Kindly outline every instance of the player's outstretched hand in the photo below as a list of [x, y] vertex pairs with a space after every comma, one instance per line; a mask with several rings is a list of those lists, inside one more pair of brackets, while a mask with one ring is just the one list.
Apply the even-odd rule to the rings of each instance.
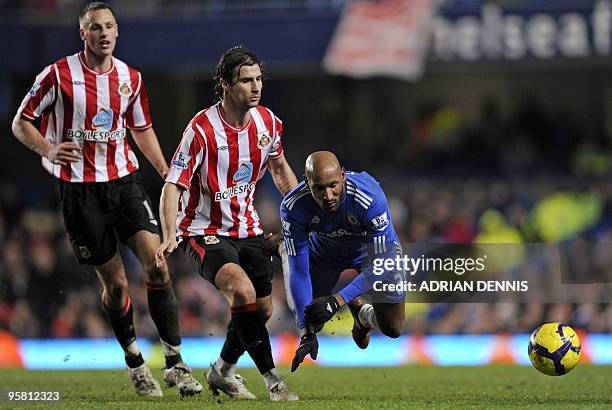
[[59, 165], [68, 165], [69, 163], [76, 162], [80, 160], [82, 156], [81, 152], [81, 148], [79, 144], [74, 142], [64, 142], [54, 146], [50, 149], [46, 155], [47, 158], [51, 163]]
[[274, 234], [270, 233], [266, 234], [264, 239], [262, 242], [262, 248], [265, 255], [270, 257], [275, 256], [279, 257], [279, 246], [283, 240], [283, 233], [278, 233]]
[[159, 268], [162, 266], [165, 259], [168, 256], [178, 247], [178, 243], [176, 238], [172, 237], [167, 239], [163, 242], [161, 244], [158, 248], [155, 254], [155, 262], [157, 267]]
[[292, 361], [291, 372], [296, 371], [299, 366], [303, 361], [309, 353], [313, 360], [316, 360], [318, 352], [318, 341], [315, 333], [310, 332], [305, 334], [301, 337], [300, 344], [296, 351], [295, 355]]
[[326, 297], [320, 297], [313, 300], [305, 309], [305, 320], [314, 326], [317, 327], [322, 325], [331, 319], [338, 310], [340, 305], [336, 298], [333, 296], [328, 296]]

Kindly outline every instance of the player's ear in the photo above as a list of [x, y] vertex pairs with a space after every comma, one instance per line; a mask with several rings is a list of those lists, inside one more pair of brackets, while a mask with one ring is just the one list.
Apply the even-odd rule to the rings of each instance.
[[221, 87], [224, 92], [229, 88], [229, 84], [228, 83], [225, 79], [221, 79], [220, 82]]
[[116, 34], [115, 38], [118, 38], [119, 36], [119, 27], [117, 23], [116, 26]]
[[79, 29], [79, 31], [80, 37], [82, 41], [85, 41], [85, 31], [83, 27], [81, 26]]
[[345, 168], [343, 167], [341, 167], [341, 176], [343, 183], [346, 179], [345, 174]]
[[305, 183], [306, 187], [308, 187], [309, 190], [310, 188], [307, 176], [304, 173], [303, 178], [303, 179]]

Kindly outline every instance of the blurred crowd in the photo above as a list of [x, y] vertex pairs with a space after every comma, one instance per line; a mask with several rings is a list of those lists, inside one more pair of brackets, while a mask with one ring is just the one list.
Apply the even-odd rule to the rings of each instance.
[[[539, 181], [467, 180], [397, 180], [380, 178], [388, 195], [395, 226], [404, 243], [524, 243], [543, 242], [604, 244], [612, 242], [612, 184], [583, 185], [578, 181], [543, 180]], [[9, 181], [2, 181], [0, 224], [0, 329], [7, 329], [20, 337], [102, 337], [112, 335], [100, 308], [99, 287], [93, 269], [78, 265], [64, 231], [56, 195], [49, 189], [49, 200], [38, 206], [27, 205], [28, 198], [19, 195], [17, 187]], [[406, 303], [407, 332], [420, 334], [463, 333], [529, 332], [545, 321], [560, 321], [594, 332], [612, 332], [612, 304], [608, 303], [611, 282], [608, 251], [597, 255], [596, 247], [583, 254], [578, 264], [590, 280], [604, 283], [596, 287], [605, 295], [578, 295], [574, 303], [502, 302], [489, 304], [475, 303]], [[196, 273], [191, 261], [179, 251], [170, 258], [176, 292], [181, 308], [181, 325], [185, 336], [224, 335], [229, 316], [227, 303], [219, 293]], [[135, 309], [135, 323], [139, 336], [156, 338], [156, 331], [147, 313], [146, 289], [140, 265], [132, 253], [128, 249], [123, 253], [130, 284], [130, 293]], [[274, 314], [268, 325], [272, 334], [296, 331], [292, 316], [286, 306], [282, 274], [277, 260], [273, 292]], [[267, 183], [259, 187], [258, 202], [261, 216], [268, 231], [278, 231], [278, 198]], [[345, 312], [325, 330], [332, 334], [349, 334], [352, 320], [349, 313]]]
[[[340, 77], [307, 76], [295, 78], [278, 75], [267, 92], [266, 106], [282, 107], [282, 118], [287, 119], [285, 146], [288, 158], [299, 177], [305, 150], [325, 147], [339, 153], [341, 161], [353, 170], [366, 169], [381, 181], [388, 196], [396, 230], [404, 243], [502, 243], [506, 244], [555, 243], [567, 248], [570, 259], [562, 261], [570, 281], [601, 284], [567, 298], [572, 303], [555, 303], [554, 299], [473, 304], [465, 303], [406, 303], [407, 333], [462, 333], [529, 332], [545, 321], [561, 321], [592, 332], [612, 332], [611, 274], [612, 256], [604, 247], [612, 241], [612, 141], [606, 115], [582, 118], [577, 113], [587, 99], [599, 100], [590, 93], [547, 106], [551, 89], [534, 87], [543, 81], [535, 77], [519, 86], [501, 74], [491, 77], [497, 90], [501, 78], [518, 90], [506, 107], [499, 105], [508, 95], [502, 94], [488, 98], [486, 87], [471, 91], [478, 79], [450, 74], [411, 84], [382, 79], [356, 80]], [[100, 310], [99, 288], [94, 270], [77, 264], [66, 236], [52, 177], [46, 177], [24, 190], [5, 175], [20, 175], [21, 170], [6, 162], [0, 164], [0, 325], [20, 337], [100, 337], [112, 334]], [[191, 261], [179, 251], [170, 258], [184, 336], [224, 335], [229, 315], [226, 300], [209, 284], [198, 276]], [[146, 0], [137, 2], [113, 2], [120, 16], [146, 17], [152, 13], [171, 15], [172, 11], [230, 9], [248, 5], [251, 9], [315, 7], [339, 8], [346, 0], [308, 0], [206, 1]], [[25, 12], [34, 19], [65, 16], [67, 22], [74, 23], [74, 11], [83, 0], [0, 0], [3, 17], [10, 18], [8, 11]], [[155, 328], [147, 313], [146, 290], [141, 266], [127, 249], [123, 254], [130, 284], [130, 293], [135, 309], [135, 323], [139, 336], [156, 338]], [[274, 314], [267, 326], [272, 334], [295, 330], [293, 319], [286, 306], [282, 274], [277, 260], [273, 292]], [[268, 179], [257, 189], [258, 210], [268, 232], [279, 232], [278, 197]], [[176, 85], [174, 81], [159, 81], [151, 94], [152, 111], [168, 116], [157, 124], [168, 124], [165, 135], [174, 135], [177, 120], [160, 101], [173, 101]], [[331, 334], [349, 334], [352, 319], [346, 311], [324, 330]], [[4, 134], [4, 141], [11, 140], [7, 156], [35, 156]], [[591, 77], [590, 69], [561, 76], [558, 84]], [[210, 91], [211, 83], [189, 83], [193, 89]], [[538, 275], [543, 268], [527, 264], [524, 273]], [[430, 89], [439, 80], [448, 93]], [[476, 0], [448, 0], [444, 3], [471, 3]], [[145, 185], [160, 186], [145, 175]], [[6, 131], [9, 127], [8, 117], [0, 118]], [[321, 104], [306, 104], [297, 95]], [[161, 143], [175, 147], [175, 142], [161, 139]], [[18, 88], [16, 102], [24, 92]], [[413, 173], [429, 177], [414, 179]], [[558, 76], [559, 70], [545, 73]]]
[[[186, 14], [197, 12], [251, 12], [271, 10], [303, 10], [340, 9], [346, 0], [252, 0], [248, 1], [240, 0], [160, 0], [114, 1], [106, 1], [111, 4], [121, 16], [139, 18], [153, 15]], [[74, 18], [74, 11], [91, 0], [0, 0], [0, 9], [10, 12], [19, 13], [27, 13], [29, 18], [47, 18], [70, 17]]]

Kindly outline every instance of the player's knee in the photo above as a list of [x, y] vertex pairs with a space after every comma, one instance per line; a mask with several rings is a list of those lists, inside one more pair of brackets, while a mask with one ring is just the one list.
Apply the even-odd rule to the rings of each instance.
[[263, 305], [258, 305], [258, 312], [263, 321], [266, 322], [269, 320], [273, 312], [273, 308], [272, 308], [271, 304], [267, 304]]
[[392, 338], [397, 338], [401, 336], [404, 330], [403, 322], [395, 321], [389, 323], [385, 322], [379, 323], [380, 331], [386, 336]]
[[104, 284], [104, 290], [107, 295], [107, 298], [111, 301], [118, 302], [122, 302], [125, 298], [128, 292], [128, 286], [126, 278], [117, 278], [117, 279]]
[[256, 297], [255, 291], [253, 287], [250, 283], [236, 283], [232, 284], [228, 287], [227, 291], [230, 301], [233, 306], [239, 306], [247, 304], [255, 303]]
[[167, 266], [164, 262], [159, 268], [155, 262], [156, 261], [152, 261], [144, 265], [143, 266], [147, 275], [147, 282], [156, 285], [162, 285], [168, 282], [170, 279], [169, 271]]

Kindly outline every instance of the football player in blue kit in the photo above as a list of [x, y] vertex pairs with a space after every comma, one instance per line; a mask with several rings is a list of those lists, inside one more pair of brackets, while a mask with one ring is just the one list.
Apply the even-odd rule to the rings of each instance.
[[[352, 333], [355, 342], [362, 350], [368, 346], [371, 328], [377, 329], [386, 336], [398, 338], [404, 330], [404, 292], [374, 292], [382, 286], [372, 286], [376, 282], [398, 284], [404, 279], [403, 271], [375, 272], [372, 266], [373, 258], [394, 258], [402, 253], [398, 237], [393, 227], [386, 197], [379, 183], [366, 172], [346, 172], [334, 154], [328, 151], [319, 151], [311, 154], [307, 159], [305, 169], [305, 180], [284, 198], [280, 209], [284, 240], [284, 246], [279, 247], [282, 260], [289, 306], [294, 312], [301, 334], [301, 340], [292, 363], [293, 372], [309, 353], [314, 360], [318, 352], [317, 332], [330, 320], [342, 305], [347, 303], [354, 318]], [[332, 293], [342, 272], [347, 269], [356, 269], [359, 273], [351, 282], [335, 293]], [[367, 303], [359, 296], [364, 293], [370, 293], [373, 303]]]

